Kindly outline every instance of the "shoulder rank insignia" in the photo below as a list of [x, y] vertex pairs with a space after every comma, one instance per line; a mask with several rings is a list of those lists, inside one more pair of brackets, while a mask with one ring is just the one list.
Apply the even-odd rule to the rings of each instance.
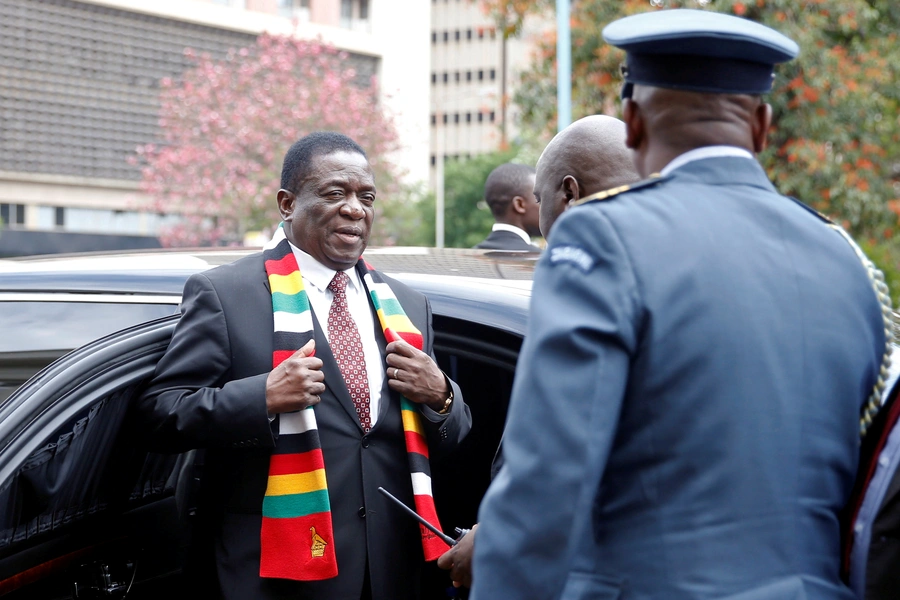
[[624, 185], [589, 195], [571, 203], [570, 207], [578, 206], [590, 202], [604, 200], [614, 197], [626, 192], [637, 190], [652, 186], [668, 179], [668, 176], [664, 177], [657, 173], [646, 179], [632, 184]]
[[796, 198], [789, 196], [787, 197], [798, 205], [803, 208], [817, 217], [821, 220], [830, 225], [834, 225], [833, 221], [829, 218], [812, 207], [808, 205]]

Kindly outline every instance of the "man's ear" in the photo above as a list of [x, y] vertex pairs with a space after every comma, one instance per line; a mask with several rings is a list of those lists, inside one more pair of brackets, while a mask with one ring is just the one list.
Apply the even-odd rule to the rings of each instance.
[[526, 201], [524, 197], [520, 196], [514, 196], [511, 202], [511, 205], [514, 212], [518, 214], [526, 214]]
[[639, 105], [633, 99], [629, 98], [625, 102], [623, 113], [623, 117], [626, 127], [626, 146], [631, 149], [637, 150], [643, 142], [644, 134], [644, 124]]
[[562, 190], [565, 195], [567, 204], [579, 200], [581, 196], [580, 191], [580, 187], [576, 179], [571, 175], [567, 175], [563, 178], [562, 185]]
[[752, 131], [754, 151], [757, 153], [762, 152], [767, 147], [767, 134], [771, 124], [772, 116], [772, 108], [770, 104], [762, 102], [756, 107], [753, 116]]
[[280, 189], [277, 193], [277, 203], [279, 212], [283, 221], [287, 222], [291, 221], [294, 207], [294, 203], [296, 199], [296, 194], [285, 189]]

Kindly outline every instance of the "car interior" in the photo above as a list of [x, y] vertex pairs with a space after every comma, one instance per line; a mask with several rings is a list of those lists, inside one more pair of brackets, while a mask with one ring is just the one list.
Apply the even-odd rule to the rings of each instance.
[[[202, 450], [173, 455], [149, 453], [141, 448], [128, 409], [164, 349], [176, 319], [169, 317], [127, 329], [92, 343], [62, 358], [12, 395], [4, 408], [20, 411], [3, 417], [17, 429], [0, 437], [0, 525], [0, 595], [25, 599], [99, 598], [159, 598], [163, 594], [180, 596], [185, 590], [183, 573], [197, 510], [193, 500], [202, 476]], [[434, 315], [435, 351], [440, 367], [460, 385], [473, 417], [473, 429], [456, 453], [432, 464], [434, 493], [443, 528], [452, 537], [454, 527], [469, 528], [476, 522], [478, 505], [490, 481], [490, 467], [502, 433], [521, 336], [486, 326]], [[446, 573], [428, 564], [423, 579], [423, 598], [447, 598], [450, 581]]]

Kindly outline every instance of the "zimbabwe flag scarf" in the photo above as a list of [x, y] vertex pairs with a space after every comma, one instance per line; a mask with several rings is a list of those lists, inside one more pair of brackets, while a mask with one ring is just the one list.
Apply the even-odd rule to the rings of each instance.
[[[307, 581], [329, 579], [338, 575], [325, 466], [313, 406], [303, 410], [279, 415], [277, 419], [278, 437], [270, 462], [268, 480], [262, 512], [260, 577]], [[309, 302], [295, 257], [280, 224], [272, 239], [264, 248], [263, 257], [271, 291], [274, 317], [273, 369], [313, 338], [313, 320]], [[416, 404], [401, 396], [402, 418], [416, 509], [419, 514], [439, 528], [431, 487], [429, 453]], [[422, 335], [410, 321], [390, 288], [370, 266], [361, 259], [356, 267], [363, 273], [364, 284], [376, 309], [379, 320], [387, 342], [402, 339], [421, 350], [423, 345]], [[425, 560], [434, 560], [450, 548], [425, 527], [420, 525]]]

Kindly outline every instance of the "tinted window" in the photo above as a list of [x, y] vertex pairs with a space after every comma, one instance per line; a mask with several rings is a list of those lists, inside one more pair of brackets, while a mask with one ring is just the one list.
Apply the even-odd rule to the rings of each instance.
[[172, 304], [123, 304], [88, 302], [26, 302], [10, 301], [0, 303], [0, 392], [0, 402], [6, 398], [31, 376], [60, 356], [95, 339], [136, 324], [173, 314], [178, 308]]
[[124, 304], [77, 302], [0, 302], [0, 330], [4, 331], [0, 339], [0, 353], [43, 350], [70, 350], [113, 332], [138, 323], [170, 315], [176, 311], [176, 307], [170, 304]]

